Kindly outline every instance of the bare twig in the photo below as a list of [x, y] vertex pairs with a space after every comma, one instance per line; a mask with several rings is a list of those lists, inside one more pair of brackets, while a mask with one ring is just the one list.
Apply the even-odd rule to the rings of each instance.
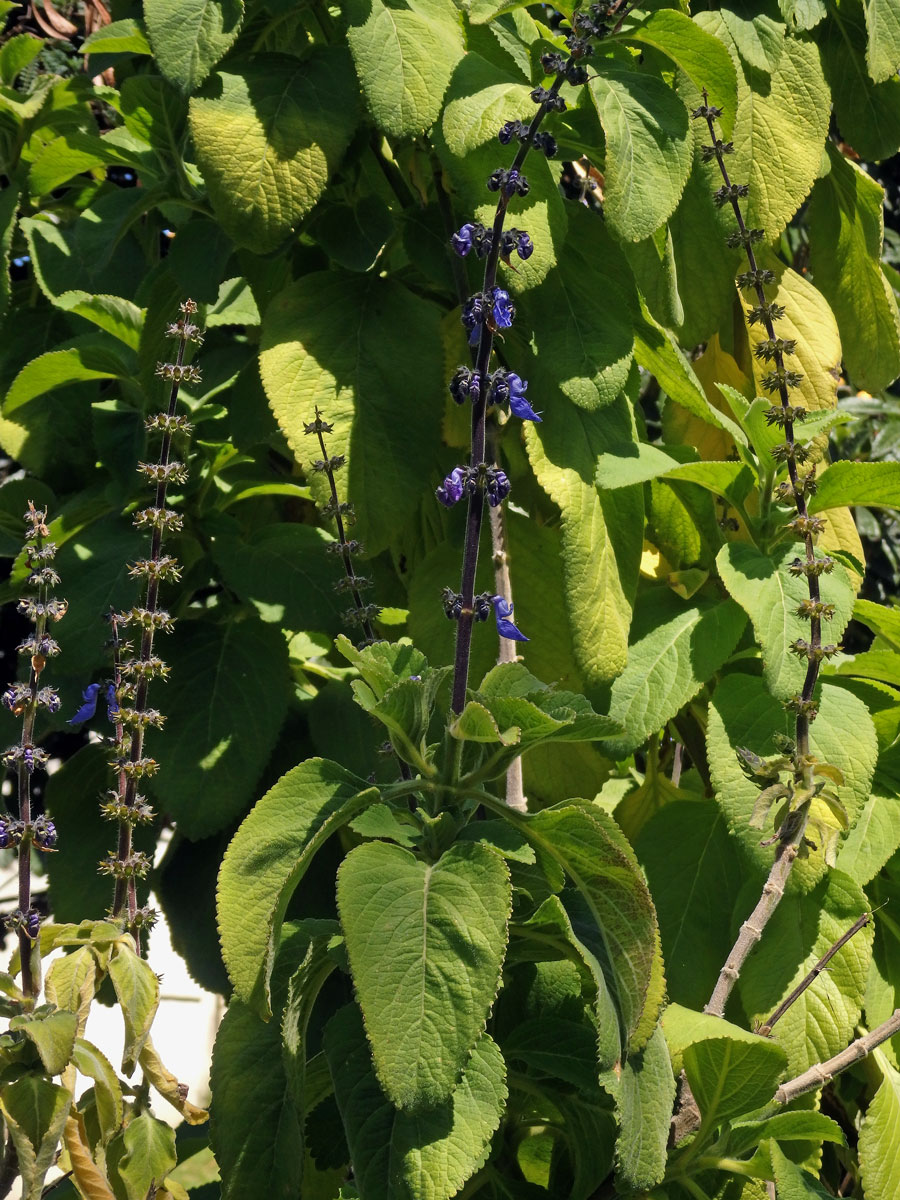
[[[511, 602], [512, 597], [508, 558], [506, 547], [505, 529], [502, 507], [498, 505], [489, 509], [489, 517], [492, 541], [495, 592]], [[508, 768], [506, 774], [506, 802], [509, 807], [521, 812], [527, 812], [527, 806], [523, 784], [522, 761], [521, 757], [517, 757]], [[500, 663], [516, 661], [515, 643], [505, 638], [500, 638], [499, 654], [498, 659]]]
[[707, 1014], [723, 1017], [728, 998], [740, 974], [740, 970], [752, 950], [759, 941], [766, 925], [779, 904], [798, 849], [797, 845], [791, 841], [780, 843], [775, 859], [759, 901], [750, 916], [742, 925], [737, 939], [722, 969], [710, 999], [704, 1009]]
[[843, 1051], [824, 1062], [815, 1064], [802, 1074], [780, 1086], [775, 1094], [774, 1101], [780, 1105], [786, 1105], [799, 1096], [825, 1085], [836, 1075], [863, 1058], [891, 1037], [900, 1032], [900, 1009], [898, 1007], [887, 1021], [855, 1041]]
[[764, 1024], [760, 1027], [759, 1032], [765, 1036], [769, 1034], [776, 1023], [792, 1005], [814, 981], [840, 949], [858, 932], [868, 924], [871, 919], [871, 913], [866, 912], [836, 941], [820, 959], [801, 982], [778, 1007]]

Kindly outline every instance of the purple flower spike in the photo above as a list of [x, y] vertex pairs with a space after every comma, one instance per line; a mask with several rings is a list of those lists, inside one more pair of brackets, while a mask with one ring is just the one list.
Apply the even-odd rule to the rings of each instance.
[[471, 223], [465, 223], [457, 232], [452, 235], [451, 241], [454, 249], [459, 256], [464, 257], [472, 250], [473, 244], [473, 235], [475, 231], [475, 226]]
[[508, 378], [510, 411], [521, 419], [540, 423], [542, 419], [531, 407], [525, 397], [525, 392], [528, 386], [528, 382], [523, 380], [516, 374], [510, 371]]
[[511, 619], [513, 612], [513, 605], [498, 594], [490, 597], [494, 608], [498, 632], [501, 637], [516, 641], [526, 641], [530, 640], [517, 628]]
[[494, 287], [492, 297], [492, 311], [495, 325], [499, 328], [511, 328], [515, 315], [515, 309], [510, 299], [509, 293], [505, 289]]
[[85, 703], [67, 723], [74, 724], [82, 723], [94, 717], [96, 710], [100, 685], [99, 683], [92, 683], [85, 688], [83, 692], [83, 699]]
[[462, 499], [464, 488], [464, 469], [458, 466], [445, 478], [442, 485], [436, 489], [436, 496], [440, 503], [446, 507], [451, 507]]

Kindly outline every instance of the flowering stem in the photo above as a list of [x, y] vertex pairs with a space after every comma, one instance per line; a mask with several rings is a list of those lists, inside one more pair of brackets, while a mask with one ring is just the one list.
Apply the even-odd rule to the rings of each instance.
[[792, 499], [798, 516], [787, 526], [805, 546], [805, 560], [796, 560], [797, 572], [806, 575], [809, 598], [797, 612], [810, 621], [810, 639], [790, 647], [808, 659], [802, 692], [789, 702], [795, 714], [794, 781], [809, 797], [788, 813], [777, 834], [776, 857], [757, 907], [743, 926], [704, 1011], [715, 1016], [724, 1016], [725, 1005], [744, 963], [778, 904], [805, 833], [813, 790], [809, 729], [817, 711], [813, 698], [822, 658], [836, 647], [822, 647], [821, 619], [833, 615], [833, 606], [821, 603], [818, 573], [831, 569], [831, 559], [816, 559], [814, 537], [824, 527], [821, 519], [809, 515], [805, 496], [815, 490], [814, 471], [801, 478], [798, 466], [806, 451], [795, 443], [794, 422], [804, 418], [807, 410], [790, 405], [789, 391], [802, 377], [785, 366], [785, 356], [793, 352], [794, 342], [776, 337], [774, 322], [783, 315], [783, 307], [767, 300], [764, 284], [775, 282], [774, 272], [760, 268], [752, 245], [764, 237], [764, 231], [747, 227], [738, 200], [749, 191], [746, 185], [733, 185], [723, 159], [734, 147], [716, 137], [715, 121], [721, 111], [710, 105], [704, 88], [702, 105], [693, 115], [705, 118], [712, 144], [704, 149], [704, 160], [715, 159], [724, 183], [715, 196], [717, 204], [730, 203], [739, 231], [728, 239], [730, 245], [744, 247], [750, 270], [738, 278], [739, 287], [753, 289], [758, 305], [750, 312], [750, 321], [761, 323], [768, 338], [756, 348], [757, 356], [775, 364], [763, 383], [767, 390], [777, 394], [781, 403], [767, 412], [767, 421], [784, 429], [785, 443], [778, 449], [787, 467], [789, 482], [778, 494]]
[[[451, 706], [455, 713], [461, 713], [466, 701], [472, 632], [475, 615], [474, 591], [485, 499], [484, 488], [480, 483], [468, 497], [465, 538], [460, 590], [462, 605], [457, 627]], [[493, 346], [494, 333], [488, 321], [482, 325], [474, 369], [480, 385], [472, 407], [470, 467], [480, 474], [485, 462], [487, 391], [487, 378]], [[489, 297], [495, 285], [501, 250], [503, 228], [510, 197], [501, 187], [492, 227], [491, 247], [486, 257], [482, 292]], [[523, 139], [510, 170], [519, 171], [534, 143], [534, 136], [558, 93], [564, 79], [558, 75], [548, 90], [548, 97], [539, 105]]]
[[[135, 681], [132, 706], [126, 709], [119, 707], [116, 729], [119, 752], [113, 764], [118, 773], [118, 788], [114, 803], [104, 807], [105, 814], [118, 820], [119, 830], [116, 854], [100, 866], [116, 878], [112, 914], [115, 918], [126, 914], [127, 923], [137, 941], [144, 916], [137, 908], [136, 878], [146, 874], [150, 865], [145, 855], [134, 852], [133, 831], [135, 824], [152, 820], [153, 812], [138, 791], [138, 779], [155, 773], [158, 763], [144, 755], [144, 732], [150, 726], [162, 727], [163, 716], [147, 706], [150, 679], [167, 675], [168, 667], [152, 654], [156, 629], [169, 631], [173, 625], [168, 613], [158, 607], [161, 580], [181, 577], [175, 558], [161, 554], [164, 534], [182, 528], [182, 517], [165, 506], [169, 482], [183, 483], [188, 476], [184, 464], [171, 459], [174, 435], [191, 431], [186, 418], [176, 415], [180, 383], [200, 380], [199, 370], [184, 363], [187, 342], [201, 342], [201, 333], [190, 319], [198, 308], [190, 299], [181, 305], [181, 318], [168, 328], [168, 335], [179, 339], [175, 363], [159, 363], [156, 373], [171, 383], [167, 410], [147, 421], [147, 429], [163, 432], [157, 463], [139, 465], [140, 472], [155, 484], [154, 506], [138, 511], [134, 524], [151, 529], [150, 556], [132, 566], [130, 574], [147, 578], [144, 606], [118, 616], [112, 625], [117, 691], [122, 676]], [[118, 662], [118, 623], [133, 623], [141, 629], [138, 656], [123, 663]], [[125, 744], [125, 728], [130, 729], [127, 754], [123, 752]]]

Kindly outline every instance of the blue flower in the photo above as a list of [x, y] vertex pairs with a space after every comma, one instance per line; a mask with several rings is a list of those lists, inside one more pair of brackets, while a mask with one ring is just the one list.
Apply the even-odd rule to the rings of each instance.
[[494, 608], [498, 632], [501, 637], [516, 641], [526, 641], [530, 640], [517, 628], [511, 619], [513, 612], [513, 605], [499, 595], [494, 595], [490, 598]]
[[91, 719], [95, 716], [100, 687], [100, 683], [92, 683], [85, 688], [83, 692], [83, 699], [85, 702], [72, 718], [67, 723], [74, 724], [81, 723]]
[[542, 419], [530, 406], [524, 395], [528, 386], [527, 381], [522, 380], [517, 374], [510, 372], [508, 376], [509, 398], [510, 411], [521, 419], [540, 423]]
[[484, 318], [484, 295], [479, 291], [469, 298], [464, 304], [461, 316], [462, 323], [469, 333], [468, 343], [471, 347], [478, 343]]
[[516, 240], [517, 253], [522, 260], [526, 260], [532, 255], [534, 248], [533, 243], [528, 233], [524, 231], [517, 231]]
[[481, 378], [480, 374], [461, 365], [455, 373], [449, 384], [450, 393], [456, 403], [461, 405], [466, 399], [471, 399], [473, 403], [477, 401], [480, 395], [481, 385]]
[[106, 691], [107, 714], [110, 722], [118, 715], [120, 711], [116, 695], [116, 688], [114, 683], [108, 683]]
[[475, 226], [471, 223], [465, 223], [457, 232], [452, 235], [451, 242], [456, 253], [463, 257], [469, 254], [473, 246], [473, 235], [475, 231]]
[[490, 468], [487, 473], [486, 491], [488, 500], [491, 507], [496, 507], [509, 493], [511, 489], [510, 482], [505, 472], [499, 468]]
[[449, 508], [461, 500], [464, 492], [465, 478], [465, 468], [457, 467], [445, 478], [442, 485], [436, 489], [436, 497], [442, 505]]
[[515, 308], [510, 299], [509, 292], [499, 287], [494, 287], [492, 294], [492, 311], [494, 322], [497, 328], [511, 328], [515, 315]]

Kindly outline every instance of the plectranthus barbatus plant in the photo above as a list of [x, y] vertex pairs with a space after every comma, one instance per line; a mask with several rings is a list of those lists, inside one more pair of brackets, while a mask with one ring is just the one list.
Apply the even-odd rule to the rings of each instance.
[[562, 86], [579, 87], [588, 81], [587, 61], [593, 53], [593, 44], [619, 25], [628, 10], [623, 0], [610, 4], [604, 1], [572, 16], [571, 31], [565, 38], [568, 54], [555, 50], [542, 55], [541, 64], [552, 83], [535, 87], [530, 94], [537, 108], [532, 121], [510, 120], [503, 124], [497, 134], [501, 145], [519, 144], [510, 167], [497, 167], [486, 180], [486, 189], [499, 195], [491, 228], [468, 221], [450, 239], [456, 254], [484, 259], [482, 286], [463, 303], [461, 317], [472, 353], [472, 366], [461, 365], [450, 380], [450, 392], [457, 404], [472, 403], [470, 461], [451, 470], [435, 493], [439, 502], [448, 507], [467, 499], [467, 516], [460, 589], [444, 588], [443, 605], [448, 618], [458, 621], [451, 705], [454, 712], [460, 713], [465, 705], [473, 624], [495, 614], [499, 636], [516, 641], [529, 640], [514, 624], [511, 601], [498, 594], [475, 594], [475, 581], [485, 502], [494, 507], [504, 502], [511, 489], [505, 472], [486, 458], [486, 426], [490, 409], [496, 406], [523, 420], [541, 421], [526, 395], [529, 384], [514, 371], [493, 364], [496, 338], [513, 325], [517, 311], [509, 293], [497, 280], [500, 263], [512, 268], [513, 256], [526, 261], [535, 249], [528, 231], [505, 226], [511, 202], [529, 193], [529, 182], [522, 170], [531, 149], [552, 158], [557, 152], [556, 138], [540, 128], [547, 115], [565, 111], [568, 103], [561, 93]]
[[51, 686], [41, 686], [41, 677], [48, 660], [59, 653], [59, 646], [48, 630], [67, 613], [67, 601], [51, 594], [61, 580], [53, 565], [57, 547], [49, 538], [47, 512], [30, 502], [24, 517], [26, 528], [24, 554], [28, 575], [24, 585], [29, 594], [19, 601], [18, 608], [35, 627], [16, 649], [28, 664], [27, 679], [11, 684], [3, 694], [2, 703], [15, 715], [22, 717], [21, 740], [2, 754], [3, 764], [14, 772], [18, 804], [18, 818], [0, 817], [0, 848], [18, 848], [18, 907], [3, 920], [7, 928], [17, 935], [22, 975], [22, 989], [27, 1007], [32, 1007], [41, 990], [41, 959], [36, 947], [42, 915], [32, 902], [31, 846], [41, 851], [54, 851], [58, 839], [54, 823], [46, 814], [33, 814], [32, 779], [35, 771], [46, 768], [49, 753], [34, 741], [36, 721], [40, 709], [52, 714], [60, 709], [59, 695]]
[[705, 90], [702, 104], [691, 115], [706, 122], [712, 143], [702, 148], [703, 161], [717, 163], [723, 182], [713, 195], [717, 206], [731, 205], [738, 229], [727, 237], [728, 246], [745, 250], [749, 269], [738, 276], [736, 285], [756, 299], [747, 316], [750, 325], [760, 325], [766, 336], [755, 345], [754, 354], [769, 366], [761, 385], [773, 400], [765, 415], [767, 424], [782, 431], [785, 438], [770, 451], [776, 463], [786, 467], [787, 478], [775, 486], [774, 503], [792, 506], [796, 513], [784, 526], [786, 535], [798, 543], [800, 552], [789, 564], [790, 574], [806, 578], [808, 595], [797, 608], [797, 616], [810, 622], [810, 638], [795, 639], [788, 649], [808, 664], [802, 689], [784, 703], [794, 718], [794, 738], [783, 738], [782, 754], [766, 760], [747, 748], [738, 751], [742, 769], [761, 789], [750, 824], [761, 829], [776, 804], [775, 833], [765, 844], [776, 844], [775, 859], [758, 904], [741, 928], [740, 934], [721, 971], [705, 1011], [721, 1017], [745, 961], [784, 894], [785, 885], [797, 855], [807, 843], [806, 834], [811, 822], [825, 845], [826, 861], [832, 861], [838, 829], [811, 814], [814, 799], [824, 803], [841, 824], [846, 825], [846, 815], [839, 799], [829, 785], [844, 783], [838, 768], [818, 761], [810, 748], [810, 726], [818, 714], [816, 691], [821, 663], [838, 652], [839, 646], [822, 641], [823, 624], [834, 617], [835, 605], [822, 600], [820, 578], [834, 570], [834, 558], [816, 551], [816, 540], [826, 527], [823, 517], [809, 514], [807, 500], [816, 490], [816, 469], [809, 446], [797, 432], [809, 414], [805, 406], [791, 403], [791, 393], [801, 382], [804, 375], [788, 364], [797, 346], [794, 340], [778, 336], [776, 325], [785, 316], [785, 307], [768, 297], [765, 289], [776, 281], [775, 272], [760, 265], [753, 247], [766, 239], [764, 229], [747, 227], [739, 203], [749, 192], [748, 184], [732, 182], [725, 162], [734, 145], [718, 137], [715, 123], [722, 111], [709, 103]]
[[[156, 374], [170, 385], [167, 408], [146, 420], [147, 432], [162, 435], [157, 461], [139, 463], [138, 471], [154, 490], [153, 504], [138, 509], [133, 519], [135, 526], [150, 533], [149, 554], [129, 567], [131, 577], [145, 581], [143, 602], [124, 612], [110, 614], [113, 679], [105, 688], [108, 716], [115, 726], [113, 768], [116, 786], [108, 792], [100, 808], [104, 816], [118, 825], [117, 847], [101, 861], [100, 870], [115, 879], [111, 916], [123, 919], [137, 942], [142, 928], [153, 924], [154, 910], [138, 904], [137, 881], [147, 875], [151, 865], [148, 855], [133, 846], [133, 828], [151, 822], [155, 812], [139, 789], [141, 780], [157, 774], [158, 761], [145, 753], [144, 737], [149, 729], [163, 727], [164, 715], [149, 703], [150, 681], [167, 678], [169, 667], [155, 652], [155, 635], [172, 631], [174, 619], [160, 604], [160, 584], [180, 580], [180, 567], [175, 557], [163, 552], [164, 537], [182, 530], [182, 515], [167, 505], [170, 484], [180, 488], [189, 478], [186, 464], [173, 456], [175, 439], [188, 437], [192, 429], [187, 417], [177, 411], [180, 385], [200, 381], [199, 367], [185, 361], [189, 345], [202, 343], [202, 333], [193, 320], [198, 306], [189, 299], [180, 306], [181, 316], [167, 328], [167, 336], [178, 340], [175, 361], [157, 363]], [[71, 723], [93, 718], [102, 685], [94, 683], [85, 692], [85, 703]], [[122, 640], [122, 631], [130, 626], [134, 633], [134, 643]]]

